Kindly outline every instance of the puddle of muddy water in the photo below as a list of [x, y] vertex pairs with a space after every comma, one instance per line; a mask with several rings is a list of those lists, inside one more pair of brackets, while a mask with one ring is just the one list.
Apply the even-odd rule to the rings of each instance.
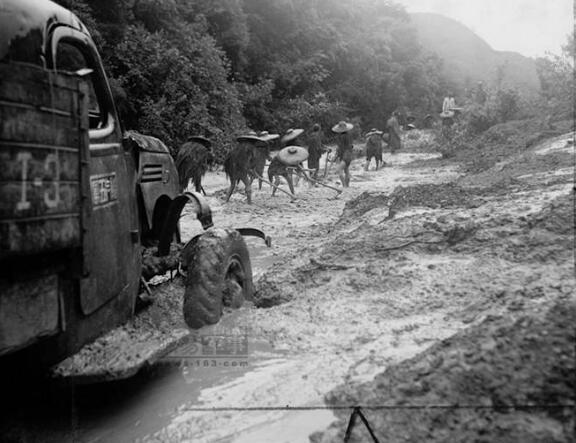
[[251, 365], [244, 373], [239, 372], [231, 379], [224, 379], [212, 386], [206, 386], [200, 372], [196, 373], [195, 383], [203, 386], [197, 397], [179, 409], [168, 426], [149, 437], [149, 441], [177, 441], [182, 440], [204, 442], [216, 441], [231, 442], [308, 442], [309, 435], [330, 425], [335, 418], [332, 410], [326, 407], [323, 401], [324, 393], [347, 380], [347, 375], [351, 376], [350, 381], [357, 382], [370, 380], [389, 364], [409, 358], [436, 341], [454, 333], [461, 325], [453, 322], [449, 325], [443, 320], [444, 312], [433, 315], [420, 315], [389, 321], [379, 334], [355, 346], [345, 353], [330, 348], [306, 353], [280, 353], [266, 348], [261, 352], [254, 352]]
[[[273, 351], [267, 342], [251, 338], [249, 351], [244, 358], [231, 357], [224, 360], [219, 358], [216, 367], [213, 356], [190, 356], [178, 349], [160, 361], [154, 368], [140, 374], [132, 379], [121, 382], [77, 388], [76, 392], [70, 393], [79, 399], [91, 399], [89, 402], [82, 400], [75, 408], [73, 415], [67, 423], [76, 423], [74, 428], [54, 429], [54, 441], [64, 441], [61, 437], [73, 432], [75, 442], [99, 442], [122, 443], [130, 441], [155, 441], [154, 433], [168, 425], [185, 411], [204, 405], [209, 407], [217, 402], [222, 393], [233, 391], [246, 391], [266, 377], [271, 377], [288, 362], [281, 352]], [[243, 404], [240, 397], [233, 406], [237, 407]], [[205, 413], [211, 416], [216, 412], [209, 411]], [[197, 441], [190, 435], [191, 441]]]
[[[273, 349], [266, 340], [250, 335], [246, 357], [247, 365], [227, 366], [220, 364], [212, 367], [212, 355], [195, 355], [187, 361], [186, 350], [177, 349], [153, 368], [129, 380], [96, 386], [80, 387], [64, 395], [73, 395], [74, 407], [68, 421], [64, 420], [62, 428], [53, 427], [48, 434], [42, 429], [43, 441], [64, 441], [72, 435], [75, 442], [183, 441], [206, 442], [218, 441], [233, 442], [308, 442], [309, 434], [324, 429], [335, 420], [332, 410], [326, 409], [323, 400], [324, 393], [342, 382], [351, 367], [356, 380], [369, 380], [391, 361], [402, 360], [418, 352], [423, 346], [406, 337], [390, 347], [390, 336], [411, 328], [417, 323], [430, 324], [430, 317], [422, 316], [390, 322], [378, 341], [359, 346], [351, 356], [339, 355], [332, 352], [296, 355]], [[234, 313], [224, 319], [223, 323], [206, 328], [205, 335], [218, 334], [238, 326], [246, 317], [242, 315]], [[387, 349], [377, 354], [386, 356], [386, 361], [369, 361], [371, 347]], [[430, 331], [421, 330], [420, 334], [429, 337], [434, 336]], [[287, 405], [298, 409], [284, 409]], [[239, 361], [238, 357], [227, 360]]]
[[309, 435], [315, 432], [323, 430], [336, 420], [334, 413], [330, 410], [326, 409], [320, 409], [316, 410], [296, 411], [286, 413], [286, 417], [282, 420], [242, 433], [230, 441], [234, 443], [277, 442], [275, 443], [309, 443]]
[[[233, 372], [221, 372], [220, 367], [198, 366], [192, 361], [185, 375], [187, 383], [200, 389], [196, 396], [178, 407], [168, 426], [153, 434], [143, 437], [141, 441], [185, 441], [266, 442], [308, 442], [309, 434], [324, 429], [336, 418], [330, 410], [325, 408], [320, 396], [315, 394], [316, 402], [294, 403], [275, 396], [269, 389], [273, 389], [284, 381], [292, 391], [295, 387], [293, 381], [285, 377], [287, 373], [297, 374], [296, 370], [299, 366], [299, 360], [283, 352], [275, 351], [265, 342], [253, 337], [250, 340], [250, 350], [247, 359], [248, 365], [239, 368]], [[305, 410], [289, 410], [285, 406], [311, 407]], [[263, 396], [262, 387], [270, 395]], [[302, 397], [309, 398], [309, 393], [303, 393]], [[175, 355], [182, 358], [176, 350]], [[209, 356], [205, 360], [212, 360]]]

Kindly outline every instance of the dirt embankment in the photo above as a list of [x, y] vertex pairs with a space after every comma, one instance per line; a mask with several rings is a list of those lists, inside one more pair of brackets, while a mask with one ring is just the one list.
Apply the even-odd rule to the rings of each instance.
[[[341, 386], [326, 397], [330, 404], [356, 404], [365, 406], [364, 413], [380, 441], [401, 442], [445, 442], [570, 442], [574, 434], [574, 411], [573, 407], [576, 384], [574, 320], [576, 316], [576, 302], [561, 298], [550, 307], [517, 310], [514, 315], [490, 316], [481, 323], [447, 339], [415, 357], [389, 368], [368, 384]], [[349, 414], [340, 414], [340, 421], [328, 431], [311, 439], [315, 442], [343, 441], [345, 425]], [[364, 425], [356, 425], [349, 441], [354, 442], [372, 441]], [[529, 297], [538, 297], [538, 294], [525, 294]]]
[[483, 171], [487, 171], [499, 162], [515, 156], [522, 155], [544, 141], [561, 136], [573, 130], [574, 122], [567, 120], [551, 123], [539, 118], [512, 121], [495, 125], [477, 137], [472, 140], [462, 139], [457, 142], [447, 151], [447, 144], [442, 142], [440, 138], [431, 138], [423, 147], [418, 138], [414, 135], [415, 140], [410, 145], [419, 152], [423, 149], [427, 151], [443, 153], [443, 159], [439, 163], [446, 161], [459, 163], [462, 171], [467, 174], [476, 174]]

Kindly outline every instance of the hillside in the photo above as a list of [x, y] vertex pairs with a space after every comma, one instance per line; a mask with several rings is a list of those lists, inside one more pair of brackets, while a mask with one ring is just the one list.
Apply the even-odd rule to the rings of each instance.
[[502, 66], [502, 85], [507, 86], [515, 86], [526, 92], [535, 92], [541, 89], [534, 60], [514, 52], [502, 51], [495, 51], [485, 41], [464, 25], [455, 20], [438, 14], [428, 13], [414, 13], [409, 15], [418, 32], [421, 43], [427, 49], [434, 52], [444, 60], [444, 70], [447, 78], [463, 89], [466, 84], [468, 78], [473, 84], [480, 80], [488, 85], [493, 86], [497, 85], [498, 71]]

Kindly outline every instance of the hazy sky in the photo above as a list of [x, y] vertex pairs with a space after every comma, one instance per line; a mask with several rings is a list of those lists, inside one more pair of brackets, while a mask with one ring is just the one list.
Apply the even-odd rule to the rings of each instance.
[[435, 12], [457, 20], [470, 28], [496, 50], [504, 50], [515, 51], [527, 56], [537, 56], [544, 55], [545, 51], [560, 53], [560, 48], [566, 42], [566, 38], [573, 28], [573, 0], [395, 0], [405, 6], [409, 12]]

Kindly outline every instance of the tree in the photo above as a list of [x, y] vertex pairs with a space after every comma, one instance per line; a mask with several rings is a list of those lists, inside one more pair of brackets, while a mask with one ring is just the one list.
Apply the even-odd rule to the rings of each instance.
[[537, 69], [541, 84], [541, 94], [543, 99], [547, 106], [549, 112], [559, 118], [574, 118], [574, 61], [574, 33], [568, 36], [566, 44], [562, 48], [561, 55], [549, 54], [545, 57], [537, 59]]

